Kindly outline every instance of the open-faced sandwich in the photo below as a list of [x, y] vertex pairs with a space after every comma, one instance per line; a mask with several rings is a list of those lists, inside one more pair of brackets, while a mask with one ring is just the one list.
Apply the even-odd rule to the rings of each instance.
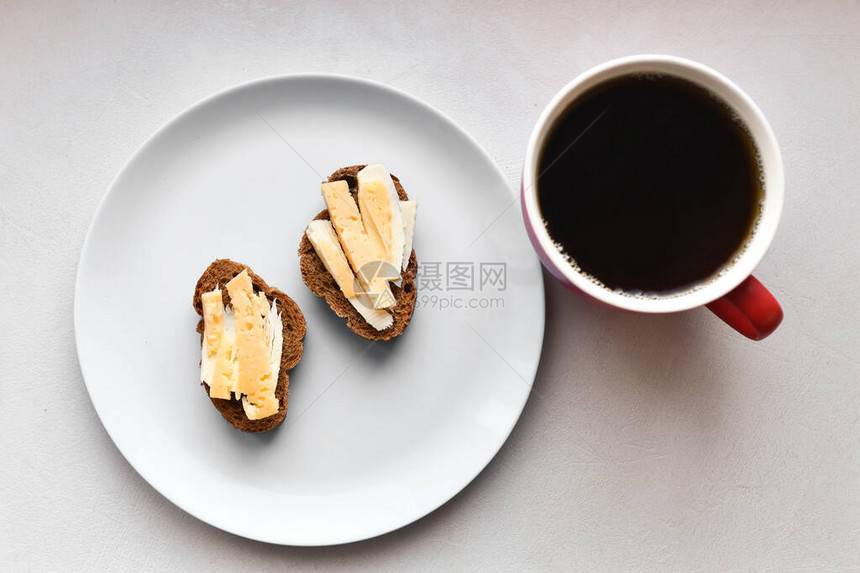
[[346, 167], [334, 172], [320, 187], [327, 209], [320, 212], [308, 226], [302, 238], [299, 250], [302, 278], [311, 291], [324, 299], [336, 314], [347, 319], [347, 326], [358, 335], [371, 340], [388, 340], [401, 334], [409, 323], [413, 313], [417, 294], [415, 282], [417, 263], [412, 246], [417, 203], [409, 199], [398, 178], [390, 174], [383, 165], [376, 164]]
[[268, 285], [246, 266], [227, 259], [220, 259], [213, 262], [197, 281], [192, 304], [200, 317], [197, 330], [201, 337], [201, 382], [212, 403], [227, 421], [241, 431], [255, 433], [268, 431], [280, 425], [286, 417], [289, 380], [288, 371], [298, 363], [302, 354], [306, 326], [304, 317], [296, 303], [284, 293]]

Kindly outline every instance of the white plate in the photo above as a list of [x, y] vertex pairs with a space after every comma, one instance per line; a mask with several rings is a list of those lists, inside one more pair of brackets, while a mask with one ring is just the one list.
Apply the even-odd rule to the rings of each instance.
[[[150, 484], [179, 507], [216, 527], [253, 539], [289, 545], [326, 545], [365, 539], [397, 529], [433, 511], [460, 491], [486, 466], [508, 437], [526, 402], [539, 360], [544, 328], [544, 300], [541, 270], [525, 235], [515, 196], [494, 162], [465, 132], [429, 105], [392, 88], [360, 79], [323, 75], [297, 75], [262, 80], [227, 90], [194, 106], [161, 128], [132, 158], [109, 189], [94, 219], [80, 259], [75, 296], [75, 326], [79, 359], [89, 394], [107, 431], [128, 461]], [[344, 165], [383, 162], [419, 203], [415, 247], [420, 263], [440, 263], [442, 291], [434, 291], [432, 265], [419, 281], [419, 306], [405, 335], [388, 343], [371, 343], [356, 336], [302, 283], [296, 251], [305, 226], [324, 205], [318, 189], [321, 177]], [[290, 374], [289, 410], [283, 426], [267, 434], [249, 435], [233, 430], [214, 409], [198, 383], [199, 340], [191, 301], [196, 280], [211, 261], [222, 256], [244, 263], [295, 299], [308, 323], [303, 359]], [[480, 264], [505, 263], [506, 285], [479, 278]], [[474, 263], [474, 290], [452, 290], [449, 286], [467, 286], [468, 268], [446, 263]]]

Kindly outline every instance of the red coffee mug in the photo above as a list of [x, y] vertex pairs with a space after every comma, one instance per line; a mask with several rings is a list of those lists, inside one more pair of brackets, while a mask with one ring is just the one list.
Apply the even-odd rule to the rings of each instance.
[[[617, 308], [643, 313], [661, 313], [676, 312], [704, 306], [742, 334], [754, 340], [761, 340], [774, 331], [783, 319], [781, 307], [773, 296], [751, 273], [763, 257], [775, 236], [782, 210], [784, 194], [784, 180], [782, 160], [773, 131], [761, 111], [741, 89], [723, 75], [701, 64], [677, 57], [657, 55], [643, 55], [617, 59], [598, 66], [578, 76], [558, 93], [543, 111], [531, 135], [526, 153], [522, 178], [521, 201], [525, 224], [532, 243], [546, 268], [567, 287], [588, 297]], [[655, 73], [679, 77], [698, 84], [723, 99], [747, 127], [759, 152], [764, 190], [760, 215], [756, 228], [740, 253], [726, 263], [714, 277], [681, 292], [665, 296], [633, 296], [608, 289], [588, 279], [569, 263], [550, 237], [543, 222], [537, 198], [540, 153], [554, 123], [576, 98], [595, 85], [620, 76], [637, 73]]]

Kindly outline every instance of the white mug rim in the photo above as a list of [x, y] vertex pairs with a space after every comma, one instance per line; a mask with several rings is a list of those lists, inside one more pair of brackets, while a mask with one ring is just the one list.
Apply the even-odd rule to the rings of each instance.
[[[727, 294], [749, 276], [766, 253], [775, 235], [781, 215], [784, 197], [784, 179], [781, 155], [772, 128], [759, 108], [743, 90], [722, 74], [700, 63], [674, 56], [647, 54], [614, 59], [592, 68], [576, 77], [557, 93], [543, 111], [530, 137], [525, 157], [521, 189], [525, 216], [546, 262], [550, 264], [573, 286], [594, 298], [612, 306], [638, 312], [655, 313], [677, 312], [702, 306]], [[537, 176], [541, 148], [555, 121], [577, 96], [594, 85], [622, 75], [648, 72], [674, 75], [701, 85], [722, 98], [739, 116], [749, 130], [760, 155], [765, 190], [756, 230], [734, 262], [708, 281], [672, 294], [642, 297], [616, 292], [596, 283], [572, 267], [565, 257], [555, 246], [543, 222], [537, 198]]]

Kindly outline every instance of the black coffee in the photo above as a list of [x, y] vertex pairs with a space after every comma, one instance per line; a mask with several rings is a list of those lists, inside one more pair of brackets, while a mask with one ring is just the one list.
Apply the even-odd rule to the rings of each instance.
[[615, 79], [590, 89], [556, 122], [541, 153], [537, 198], [550, 235], [583, 271], [608, 287], [632, 293], [660, 293], [683, 289], [712, 276], [741, 249], [757, 220], [762, 192], [756, 148], [745, 128], [721, 99], [695, 84], [672, 76], [628, 76]]

